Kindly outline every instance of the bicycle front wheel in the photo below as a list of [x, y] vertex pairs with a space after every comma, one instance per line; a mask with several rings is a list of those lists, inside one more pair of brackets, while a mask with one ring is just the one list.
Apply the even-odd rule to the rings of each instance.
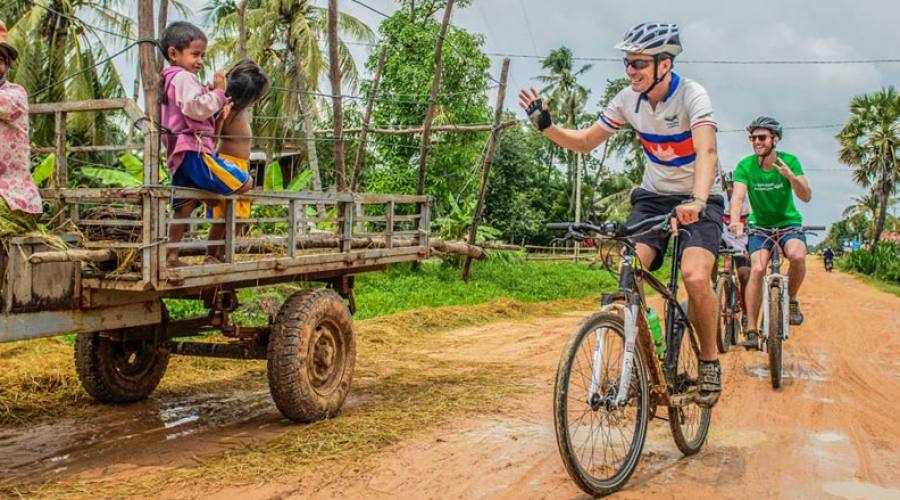
[[[683, 454], [687, 456], [695, 454], [702, 448], [708, 433], [711, 417], [711, 408], [703, 408], [693, 402], [681, 406], [668, 406], [668, 412], [670, 428], [676, 445]], [[674, 363], [675, 368], [674, 373], [670, 374], [672, 389], [669, 395], [676, 396], [689, 394], [698, 390], [700, 377], [699, 368], [700, 347], [696, 335], [691, 335], [683, 325], [678, 324], [675, 328], [673, 342], [669, 349], [676, 349]], [[684, 309], [688, 311], [685, 304]]]
[[767, 342], [767, 346], [771, 382], [774, 389], [781, 388], [783, 378], [782, 361], [783, 319], [781, 287], [777, 285], [770, 288], [769, 303], [767, 306], [769, 309], [769, 318]]
[[558, 367], [554, 392], [554, 416], [557, 444], [565, 467], [570, 476], [583, 491], [594, 496], [608, 495], [620, 489], [629, 479], [636, 467], [645, 441], [649, 417], [649, 388], [645, 363], [639, 349], [635, 349], [633, 366], [624, 406], [617, 404], [625, 349], [623, 320], [620, 316], [608, 313], [597, 313], [587, 318], [573, 334], [563, 350]]

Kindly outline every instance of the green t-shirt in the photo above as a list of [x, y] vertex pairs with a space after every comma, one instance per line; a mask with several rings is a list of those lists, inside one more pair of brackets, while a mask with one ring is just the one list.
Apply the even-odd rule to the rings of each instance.
[[[765, 172], [760, 165], [756, 155], [749, 155], [738, 163], [734, 173], [733, 181], [742, 183], [746, 185], [752, 211], [748, 219], [749, 226], [764, 228], [780, 228], [797, 225], [802, 225], [802, 218], [795, 206], [793, 192], [789, 181], [774, 168]], [[795, 175], [799, 176], [804, 174], [800, 163], [796, 156], [782, 151], [776, 151], [777, 157], [781, 159]]]

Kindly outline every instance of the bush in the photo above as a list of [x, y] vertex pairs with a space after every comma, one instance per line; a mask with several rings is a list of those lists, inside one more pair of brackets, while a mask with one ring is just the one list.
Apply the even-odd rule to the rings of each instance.
[[879, 280], [895, 284], [900, 284], [900, 242], [889, 241], [887, 242], [879, 242], [873, 249], [857, 251], [847, 254], [838, 261], [839, 267], [844, 270], [855, 271]]

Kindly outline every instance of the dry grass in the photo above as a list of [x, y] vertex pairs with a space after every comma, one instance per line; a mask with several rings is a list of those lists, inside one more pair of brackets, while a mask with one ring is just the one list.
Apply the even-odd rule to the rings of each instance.
[[[151, 473], [143, 479], [123, 484], [114, 480], [71, 481], [46, 485], [20, 484], [0, 487], [0, 494], [78, 497], [100, 497], [150, 496], [164, 490], [209, 488], [209, 494], [224, 486], [275, 480], [286, 475], [312, 477], [323, 462], [360, 460], [385, 447], [428, 430], [450, 418], [468, 414], [500, 412], [511, 396], [533, 389], [522, 382], [528, 377], [523, 368], [498, 363], [446, 361], [435, 355], [442, 341], [441, 332], [495, 321], [552, 315], [590, 306], [591, 301], [569, 300], [549, 303], [526, 304], [505, 300], [474, 306], [456, 306], [417, 310], [356, 323], [358, 353], [353, 395], [365, 403], [341, 413], [338, 418], [292, 428], [269, 441], [203, 458], [201, 466]], [[15, 360], [14, 369], [6, 372], [0, 380], [3, 403], [3, 424], [27, 421], [37, 416], [38, 408], [52, 408], [54, 417], [86, 415], [99, 410], [81, 393], [71, 367], [71, 348], [53, 340], [10, 346], [0, 346], [0, 357]], [[161, 388], [161, 396], [189, 392], [202, 393], [204, 386], [263, 384], [259, 377], [253, 378], [249, 372], [265, 369], [261, 362], [247, 362], [175, 358]], [[11, 381], [18, 399], [7, 400]], [[25, 371], [52, 375], [32, 378], [21, 373]], [[27, 359], [40, 362], [29, 366]], [[192, 382], [204, 379], [203, 386]]]

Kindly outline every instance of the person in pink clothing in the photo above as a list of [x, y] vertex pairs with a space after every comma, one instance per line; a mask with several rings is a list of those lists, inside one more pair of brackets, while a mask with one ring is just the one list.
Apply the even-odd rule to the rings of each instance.
[[[5, 24], [0, 20], [0, 202], [4, 202], [12, 210], [28, 214], [42, 214], [42, 200], [30, 172], [29, 119], [28, 95], [25, 89], [21, 86], [6, 80], [7, 73], [11, 65], [17, 61], [18, 50], [7, 42], [7, 30]], [[17, 217], [23, 220], [29, 220], [32, 226], [36, 221], [36, 217]]]
[[[215, 153], [213, 138], [215, 134], [216, 116], [228, 102], [225, 93], [226, 84], [224, 71], [216, 71], [212, 90], [200, 84], [197, 74], [203, 67], [203, 59], [207, 46], [207, 37], [198, 27], [186, 22], [176, 22], [169, 25], [163, 33], [160, 42], [161, 49], [170, 66], [162, 71], [162, 112], [163, 140], [167, 153], [167, 165], [172, 177], [172, 186], [200, 189], [223, 195], [243, 193], [252, 188], [252, 178], [233, 163], [218, 157]], [[177, 199], [172, 203], [176, 218], [187, 218], [199, 204], [197, 200]], [[169, 243], [181, 242], [185, 228], [185, 224], [171, 224], [169, 231]], [[183, 264], [178, 258], [178, 248], [170, 248], [167, 257], [167, 265], [174, 268]]]

